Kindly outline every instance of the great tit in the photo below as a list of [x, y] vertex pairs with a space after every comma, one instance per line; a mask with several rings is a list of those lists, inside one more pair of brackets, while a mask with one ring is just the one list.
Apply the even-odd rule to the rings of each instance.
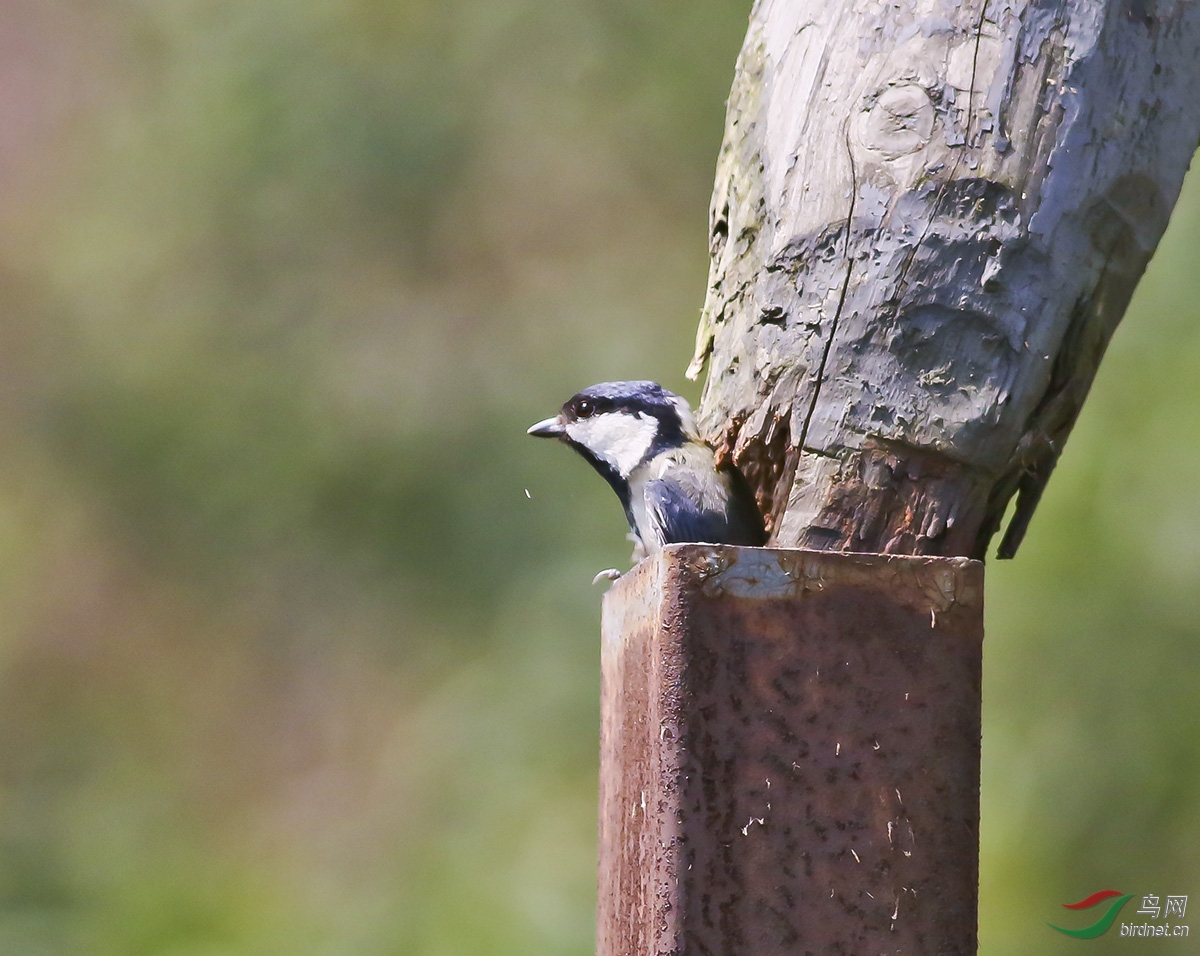
[[[746, 481], [730, 462], [718, 467], [713, 449], [700, 438], [690, 406], [683, 398], [648, 380], [599, 383], [576, 394], [564, 404], [557, 416], [539, 422], [528, 429], [528, 435], [559, 439], [575, 449], [605, 478], [620, 499], [635, 540], [635, 561], [670, 543], [697, 542], [760, 546], [766, 542], [763, 521]], [[616, 572], [602, 572], [602, 576], [612, 577]]]

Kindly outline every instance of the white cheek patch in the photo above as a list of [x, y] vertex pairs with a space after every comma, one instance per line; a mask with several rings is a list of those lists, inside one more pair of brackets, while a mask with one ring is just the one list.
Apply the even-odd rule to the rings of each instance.
[[599, 458], [611, 465], [623, 477], [627, 478], [651, 447], [657, 434], [657, 421], [644, 413], [633, 414], [625, 412], [602, 414], [572, 422], [565, 426], [567, 435], [576, 442], [588, 448]]

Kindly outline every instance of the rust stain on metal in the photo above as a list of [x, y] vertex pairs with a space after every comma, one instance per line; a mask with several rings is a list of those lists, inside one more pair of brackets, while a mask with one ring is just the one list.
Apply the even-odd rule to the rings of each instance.
[[983, 566], [963, 559], [678, 545], [645, 561], [610, 590], [604, 604], [598, 954], [602, 956], [649, 954], [975, 954]]

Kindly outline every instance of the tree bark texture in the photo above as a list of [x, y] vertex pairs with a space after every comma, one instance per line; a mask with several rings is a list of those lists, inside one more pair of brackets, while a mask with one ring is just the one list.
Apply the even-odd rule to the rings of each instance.
[[757, 0], [732, 87], [711, 212], [711, 275], [690, 376], [710, 365], [700, 409], [701, 427], [723, 455], [731, 455], [754, 487], [776, 546], [983, 557], [1014, 493], [1018, 503], [1000, 547], [1001, 557], [1014, 553], [1092, 381], [1103, 352], [1164, 229], [1200, 135], [1200, 4], [1191, 0], [915, 0]]

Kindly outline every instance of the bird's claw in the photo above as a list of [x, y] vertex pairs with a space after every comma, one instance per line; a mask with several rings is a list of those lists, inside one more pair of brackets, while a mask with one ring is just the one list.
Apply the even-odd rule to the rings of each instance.
[[622, 576], [622, 572], [615, 568], [610, 568], [601, 571], [594, 576], [592, 582], [593, 586], [602, 580], [614, 581]]

